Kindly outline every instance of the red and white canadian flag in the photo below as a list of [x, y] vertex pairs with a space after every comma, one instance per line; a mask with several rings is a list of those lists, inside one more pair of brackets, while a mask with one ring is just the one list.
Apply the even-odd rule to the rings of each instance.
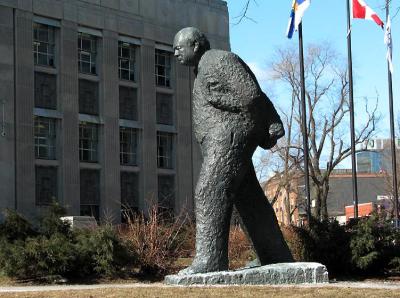
[[383, 22], [375, 12], [366, 4], [364, 0], [353, 0], [353, 18], [365, 19], [372, 20], [381, 27], [383, 28], [384, 24]]

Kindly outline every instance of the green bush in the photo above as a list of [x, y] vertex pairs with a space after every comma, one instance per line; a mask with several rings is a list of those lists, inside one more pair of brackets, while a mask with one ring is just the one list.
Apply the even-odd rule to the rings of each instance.
[[53, 276], [60, 276], [72, 278], [81, 277], [110, 277], [124, 271], [125, 267], [131, 265], [135, 259], [118, 236], [117, 232], [110, 226], [104, 226], [93, 229], [71, 231], [69, 225], [60, 220], [60, 216], [64, 214], [64, 209], [57, 205], [53, 205], [44, 216], [40, 219], [37, 228], [33, 229], [31, 224], [16, 213], [11, 211], [7, 212], [5, 222], [1, 225], [0, 250], [0, 267], [3, 274], [21, 279], [41, 279]]
[[361, 219], [346, 226], [341, 226], [335, 221], [312, 221], [308, 227], [302, 228], [290, 226], [282, 228], [285, 239], [296, 261], [310, 261], [322, 263], [326, 266], [331, 277], [345, 276], [351, 274], [367, 276], [385, 273], [389, 271], [394, 272], [400, 272], [400, 231], [392, 226], [391, 222], [381, 217], [377, 214], [373, 214], [371, 217]]
[[49, 237], [54, 234], [59, 233], [69, 238], [71, 237], [71, 230], [69, 222], [63, 221], [59, 218], [66, 215], [66, 211], [64, 207], [60, 206], [57, 202], [53, 202], [52, 206], [49, 206], [44, 215], [39, 219], [39, 223], [38, 230], [40, 234]]
[[320, 222], [316, 221], [312, 221], [308, 227], [299, 227], [291, 226], [282, 228], [285, 239], [296, 261], [303, 261], [318, 262], [323, 264], [326, 266], [331, 277], [347, 274], [351, 271], [351, 268], [349, 244], [350, 239], [345, 227], [340, 226], [336, 221], [326, 221]]
[[350, 235], [347, 231], [345, 226], [341, 226], [337, 221], [325, 221], [321, 222], [317, 221], [312, 221], [309, 228], [309, 234], [312, 240], [309, 256], [311, 260], [324, 264], [327, 268], [330, 275], [333, 276], [345, 275], [352, 272], [350, 248]]
[[27, 238], [26, 241], [16, 241], [5, 246], [0, 258], [3, 260], [3, 270], [6, 275], [22, 279], [35, 279], [58, 275], [65, 276], [74, 260], [74, 255], [71, 243], [62, 234], [54, 234], [49, 238], [42, 236], [31, 238]]
[[118, 236], [114, 229], [110, 226], [105, 226], [90, 230], [86, 229], [74, 231], [75, 239], [74, 249], [76, 253], [76, 258], [74, 274], [81, 276], [93, 275], [98, 276], [105, 276], [109, 277], [118, 274], [121, 269], [125, 267], [134, 265], [136, 258], [127, 248], [127, 247]]
[[355, 225], [352, 231], [352, 235], [350, 245], [352, 256], [352, 261], [356, 268], [363, 274], [377, 274], [382, 273], [392, 267], [396, 267], [396, 257], [399, 258], [400, 254], [400, 231], [393, 227], [392, 223], [381, 217], [377, 214], [374, 214], [368, 218], [362, 219]]
[[35, 232], [31, 223], [18, 213], [15, 211], [7, 208], [4, 212], [5, 218], [4, 222], [0, 224], [0, 238], [4, 238], [8, 240], [6, 241], [24, 240], [28, 237], [37, 235], [37, 233]]

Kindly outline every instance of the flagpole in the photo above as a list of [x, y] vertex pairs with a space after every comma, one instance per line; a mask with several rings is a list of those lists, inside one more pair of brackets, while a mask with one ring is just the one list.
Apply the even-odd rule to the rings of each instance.
[[349, 90], [349, 98], [350, 120], [351, 144], [351, 150], [352, 172], [353, 199], [354, 209], [354, 218], [358, 218], [358, 199], [357, 180], [356, 167], [355, 144], [355, 139], [354, 116], [354, 108], [353, 85], [352, 61], [351, 36], [351, 29], [350, 6], [350, 2], [351, 1], [347, 0], [347, 38], [348, 56]]
[[301, 90], [301, 100], [302, 122], [303, 148], [304, 158], [304, 164], [305, 186], [305, 190], [307, 202], [307, 214], [308, 224], [310, 224], [311, 216], [311, 201], [310, 197], [309, 174], [309, 156], [308, 143], [307, 120], [306, 110], [305, 89], [304, 64], [303, 38], [302, 29], [302, 22], [301, 22], [298, 29], [299, 41], [299, 52], [300, 68]]
[[[398, 200], [397, 177], [396, 157], [395, 134], [394, 123], [393, 100], [392, 77], [391, 67], [389, 61], [387, 61], [388, 69], [388, 78], [389, 98], [390, 120], [391, 144], [392, 166], [392, 183], [394, 200], [395, 220], [395, 226], [399, 228], [399, 211]], [[389, 0], [386, 0], [386, 19], [388, 22], [389, 16]], [[392, 55], [391, 51], [388, 49], [390, 52], [387, 54]], [[391, 43], [392, 41], [390, 37]], [[389, 47], [392, 45], [388, 45]]]

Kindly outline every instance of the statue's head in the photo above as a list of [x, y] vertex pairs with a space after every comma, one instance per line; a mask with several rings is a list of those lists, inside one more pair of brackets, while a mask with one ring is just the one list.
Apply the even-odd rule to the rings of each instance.
[[199, 29], [192, 27], [188, 27], [180, 30], [175, 36], [173, 45], [174, 51], [174, 55], [178, 60], [181, 64], [189, 66], [197, 66], [198, 63], [201, 57], [206, 51], [210, 49], [210, 44], [207, 38]]

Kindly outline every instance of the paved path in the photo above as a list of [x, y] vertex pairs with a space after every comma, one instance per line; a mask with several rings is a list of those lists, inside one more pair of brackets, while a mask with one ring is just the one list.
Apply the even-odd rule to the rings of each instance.
[[[26, 286], [0, 287], [0, 293], [23, 292], [31, 292], [54, 291], [81, 290], [85, 290], [109, 288], [119, 288], [156, 287], [162, 288], [173, 287], [162, 284], [164, 283], [134, 283], [130, 284], [108, 284], [86, 285], [65, 285], [43, 286]], [[316, 287], [314, 288], [323, 287], [355, 288], [384, 289], [390, 289], [394, 290], [399, 289], [400, 291], [400, 282], [333, 282], [335, 283], [323, 284], [286, 285], [280, 285], [268, 286], [271, 287]], [[230, 287], [225, 285], [217, 285], [215, 286], [206, 286], [209, 287]], [[203, 287], [201, 286], [195, 286], [198, 287]], [[255, 286], [258, 287], [263, 287], [261, 286]]]

